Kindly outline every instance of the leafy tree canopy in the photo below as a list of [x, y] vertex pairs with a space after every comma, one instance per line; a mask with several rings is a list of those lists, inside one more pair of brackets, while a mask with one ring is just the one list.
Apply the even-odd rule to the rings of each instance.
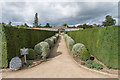
[[106, 27], [107, 26], [115, 25], [116, 21], [116, 20], [111, 17], [113, 16], [107, 15], [105, 19], [105, 21], [103, 21], [102, 25]]

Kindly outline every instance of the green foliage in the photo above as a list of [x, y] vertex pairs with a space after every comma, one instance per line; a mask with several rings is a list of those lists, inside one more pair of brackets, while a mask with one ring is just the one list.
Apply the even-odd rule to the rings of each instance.
[[48, 38], [51, 42], [51, 47], [55, 46], [54, 45], [54, 39], [52, 38]]
[[27, 55], [27, 59], [30, 60], [34, 60], [36, 58], [36, 54], [34, 50], [32, 49], [28, 49], [29, 54]]
[[35, 26], [33, 27], [37, 27], [38, 25], [38, 13], [36, 13], [35, 16], [33, 25]]
[[94, 67], [95, 68], [98, 70], [101, 70], [102, 69], [102, 65], [98, 62], [93, 62], [92, 64]]
[[48, 27], [49, 29], [50, 25], [49, 23], [45, 23], [47, 24], [43, 27]]
[[39, 43], [35, 45], [34, 50], [37, 55], [41, 55], [42, 53], [41, 47], [42, 48], [40, 44]]
[[118, 45], [119, 47], [118, 43], [119, 45], [118, 40], [118, 31], [119, 33], [118, 28], [120, 30], [118, 27], [119, 26], [108, 26], [110, 27], [105, 27], [95, 28], [82, 30], [76, 31], [70, 31], [66, 32], [68, 35], [74, 39], [76, 43], [83, 43], [89, 51], [89, 53], [90, 53], [94, 56], [99, 60], [104, 63], [107, 67], [118, 68]]
[[48, 43], [50, 48], [52, 48], [53, 44], [53, 41], [49, 38], [47, 39], [46, 39], [43, 41]]
[[68, 25], [67, 24], [63, 24], [63, 26], [67, 26], [68, 28]]
[[[2, 46], [3, 50], [4, 54], [3, 53], [4, 57], [1, 59], [5, 59], [3, 61], [3, 63], [7, 63], [7, 61], [9, 62], [12, 58], [16, 56], [20, 56], [20, 49], [24, 47], [29, 48], [34, 48], [35, 45], [40, 42], [46, 39], [47, 38], [52, 36], [56, 34], [58, 32], [54, 31], [50, 31], [40, 30], [34, 29], [30, 29], [23, 27], [24, 28], [20, 27], [12, 26], [4, 25], [4, 31], [5, 35], [3, 35], [6, 39], [2, 42], [5, 42], [2, 44], [8, 44], [3, 46], [5, 46], [4, 48]], [[6, 58], [8, 59], [6, 62]], [[6, 47], [8, 48], [6, 49], [5, 47]], [[7, 54], [6, 52], [7, 50]]]
[[33, 64], [29, 61], [25, 62], [27, 63], [23, 63], [28, 67]]
[[107, 15], [106, 18], [106, 20], [101, 24], [106, 27], [106, 26], [110, 26], [115, 25], [116, 21], [116, 20], [111, 17], [113, 16]]
[[75, 43], [75, 41], [70, 37], [68, 37], [66, 41], [67, 41], [67, 45], [70, 50], [71, 51], [73, 47], [73, 46]]
[[81, 55], [81, 51], [87, 48], [83, 45], [84, 44], [78, 43], [74, 45], [72, 49], [72, 54], [75, 56], [80, 56]]
[[87, 64], [92, 64], [94, 62], [91, 60], [87, 60]]
[[64, 39], [65, 39], [67, 43], [67, 47], [71, 50], [72, 50], [73, 46], [75, 43], [75, 41], [70, 37], [66, 34], [64, 34]]
[[88, 51], [85, 49], [81, 51], [80, 54], [80, 59], [84, 61], [86, 61], [90, 59], [90, 55]]
[[55, 36], [50, 37], [54, 40], [54, 45], [56, 43], [57, 39]]
[[58, 40], [59, 37], [59, 34], [55, 34], [55, 36]]
[[50, 50], [49, 45], [47, 42], [41, 42], [39, 43], [41, 47], [41, 53], [42, 51], [41, 55], [43, 59], [46, 59], [49, 55]]
[[87, 67], [89, 68], [93, 68], [95, 67], [91, 64], [88, 64]]
[[76, 27], [80, 28], [84, 28], [82, 29], [89, 28], [93, 28], [93, 26], [92, 25], [82, 24], [84, 25], [79, 25]]
[[103, 69], [102, 65], [98, 62], [92, 62], [92, 60], [88, 60], [87, 63], [88, 64], [87, 67], [90, 68], [97, 68], [95, 69], [99, 70]]
[[83, 62], [81, 62], [81, 65], [85, 65], [85, 63]]
[[5, 30], [3, 26], [0, 24], [0, 68], [6, 68], [8, 66], [7, 55], [7, 44], [5, 35], [4, 30]]

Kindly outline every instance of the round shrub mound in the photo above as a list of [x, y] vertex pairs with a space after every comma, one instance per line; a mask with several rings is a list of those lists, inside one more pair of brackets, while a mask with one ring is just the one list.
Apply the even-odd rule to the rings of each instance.
[[70, 50], [71, 51], [73, 47], [73, 46], [75, 43], [75, 42], [71, 37], [67, 37], [67, 41], [66, 39], [67, 43], [67, 45]]
[[81, 51], [87, 48], [83, 45], [84, 44], [78, 43], [74, 45], [72, 49], [72, 54], [75, 56], [80, 56]]
[[41, 47], [42, 48], [40, 44], [41, 43], [39, 43], [35, 45], [34, 50], [36, 54], [40, 56], [42, 53]]
[[59, 34], [55, 34], [55, 36], [58, 40], [59, 37]]
[[50, 38], [46, 39], [43, 41], [48, 43], [50, 48], [52, 48], [54, 44], [54, 40]]
[[90, 55], [88, 51], [85, 49], [81, 51], [80, 54], [80, 59], [84, 61], [86, 61], [90, 59]]
[[55, 46], [54, 45], [54, 39], [52, 38], [48, 38], [51, 42], [51, 47]]
[[27, 59], [30, 60], [32, 60], [36, 58], [36, 55], [34, 50], [32, 49], [28, 49], [29, 54], [27, 55]]
[[57, 39], [55, 36], [50, 37], [54, 40], [54, 43], [56, 43]]
[[40, 42], [41, 49], [42, 53], [41, 55], [43, 59], [46, 59], [49, 55], [50, 50], [49, 45], [47, 42]]
[[68, 36], [67, 34], [64, 34], [64, 37], [65, 41]]

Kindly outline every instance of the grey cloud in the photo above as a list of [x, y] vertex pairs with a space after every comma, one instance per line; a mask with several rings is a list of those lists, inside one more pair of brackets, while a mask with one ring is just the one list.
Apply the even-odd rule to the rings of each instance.
[[118, 15], [117, 9], [119, 7], [115, 5], [118, 3], [108, 2], [98, 2], [94, 3], [88, 2], [50, 2], [52, 3], [44, 2], [16, 2], [14, 3], [10, 2], [6, 2], [2, 7], [3, 11], [2, 12], [3, 21], [6, 22], [10, 21], [14, 21], [23, 23], [26, 22], [31, 25], [33, 24], [34, 16], [35, 13], [37, 12], [39, 15], [39, 23], [45, 25], [43, 24], [50, 23], [52, 25], [61, 25], [65, 23], [69, 24], [70, 25], [82, 24], [87, 23], [93, 24], [94, 23], [98, 24], [102, 23], [102, 22], [107, 14], [109, 14], [115, 18], [119, 17], [118, 16]]

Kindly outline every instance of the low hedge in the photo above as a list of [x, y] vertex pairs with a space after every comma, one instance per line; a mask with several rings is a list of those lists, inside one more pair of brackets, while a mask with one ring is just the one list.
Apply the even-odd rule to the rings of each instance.
[[[24, 47], [31, 48], [33, 49], [35, 45], [36, 44], [46, 39], [47, 38], [52, 36], [56, 34], [54, 33], [57, 33], [57, 31], [50, 31], [35, 29], [25, 28], [13, 26], [3, 25], [3, 27], [5, 35], [3, 33], [2, 35], [4, 39], [4, 37], [7, 38], [3, 41], [5, 45], [7, 42], [7, 49], [4, 48], [2, 46], [3, 50], [2, 48], [3, 52], [2, 53], [3, 57], [2, 60], [3, 58], [2, 63], [3, 61], [2, 67], [5, 67], [9, 64], [5, 63], [8, 61], [9, 62], [12, 58], [16, 56], [20, 56], [19, 50]], [[6, 51], [6, 49], [7, 50], [7, 54]], [[7, 56], [7, 60], [6, 58]]]
[[83, 43], [92, 55], [94, 55], [97, 59], [101, 61], [108, 67], [114, 68], [117, 69], [118, 67], [118, 26], [107, 26], [109, 27], [104, 27], [98, 28], [88, 29], [76, 31], [70, 31], [66, 32], [68, 35], [74, 39], [76, 43]]

